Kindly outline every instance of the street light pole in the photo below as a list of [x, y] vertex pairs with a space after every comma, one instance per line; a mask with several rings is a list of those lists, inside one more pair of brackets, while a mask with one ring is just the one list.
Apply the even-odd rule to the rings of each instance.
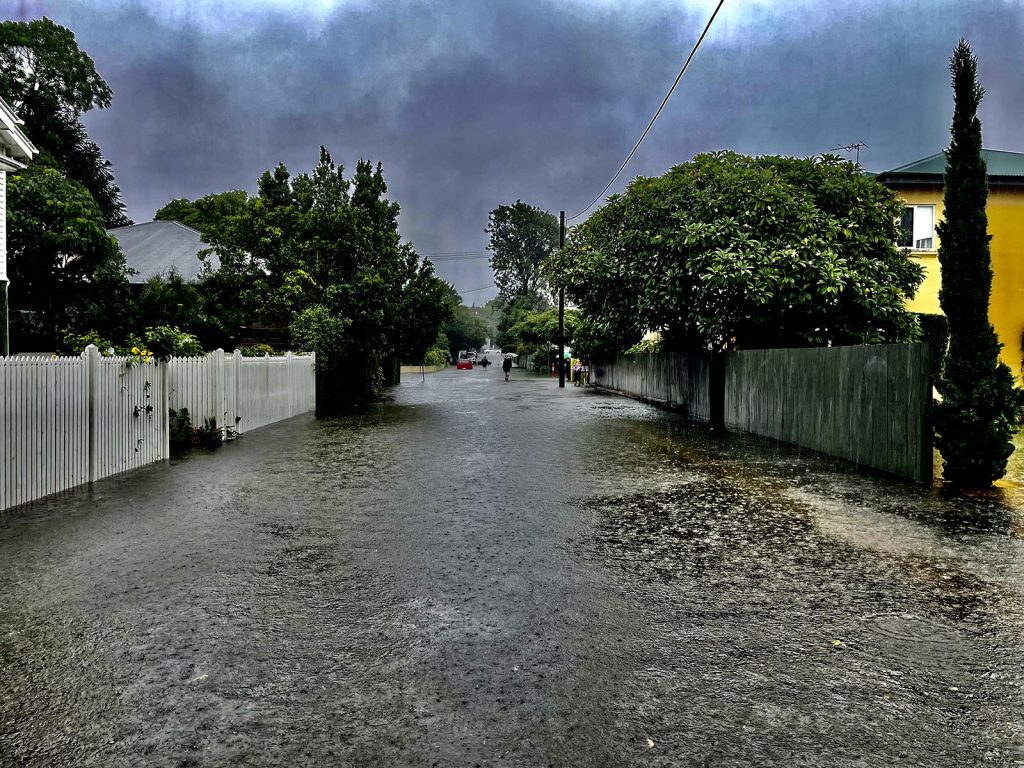
[[[559, 350], [557, 363], [559, 371], [559, 387], [564, 389], [565, 385], [564, 356], [565, 348], [564, 317], [564, 281], [560, 279], [558, 304], [559, 332]], [[565, 212], [564, 210], [560, 212], [559, 245], [559, 249], [564, 248], [565, 236]]]

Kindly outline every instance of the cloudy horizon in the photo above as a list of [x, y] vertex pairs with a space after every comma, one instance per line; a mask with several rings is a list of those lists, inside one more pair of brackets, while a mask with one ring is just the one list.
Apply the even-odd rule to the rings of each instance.
[[[168, 200], [240, 188], [253, 192], [258, 174], [282, 161], [294, 174], [312, 167], [321, 143], [349, 170], [360, 157], [383, 163], [390, 196], [402, 206], [401, 231], [423, 253], [483, 251], [488, 210], [519, 199], [552, 211], [576, 212], [592, 200], [624, 158], [660, 101], [714, 6], [712, 0], [519, 0], [504, 2], [388, 0], [260, 0], [139, 2], [135, 0], [7, 0], [5, 17], [26, 20], [46, 15], [71, 29], [115, 93], [111, 109], [89, 112], [85, 124], [112, 164], [131, 218], [144, 222]], [[1024, 151], [1020, 130], [1024, 97], [1024, 10], [1019, 0], [854, 2], [835, 8], [801, 0], [777, 2], [726, 0], [723, 12], [656, 127], [611, 191], [619, 190], [635, 175], [656, 175], [700, 152], [726, 148], [754, 154], [813, 155], [860, 140], [862, 165], [877, 172], [933, 154], [946, 146], [952, 105], [947, 68], [949, 54], [960, 35], [969, 38], [979, 58], [979, 77], [987, 92], [981, 111], [986, 147]], [[492, 283], [486, 259], [438, 262], [438, 272], [463, 292], [466, 302], [483, 303], [495, 290], [470, 291]]]

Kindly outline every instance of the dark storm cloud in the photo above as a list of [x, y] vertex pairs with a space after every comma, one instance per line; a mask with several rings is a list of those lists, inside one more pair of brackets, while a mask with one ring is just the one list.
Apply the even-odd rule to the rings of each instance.
[[[707, 2], [577, 2], [552, 0], [344, 3], [331, 10], [288, 9], [284, 1], [244, 14], [231, 4], [179, 3], [185, 10], [167, 14], [127, 0], [22, 1], [11, 16], [26, 18], [47, 14], [73, 29], [115, 92], [113, 108], [88, 116], [89, 129], [113, 162], [133, 219], [145, 220], [168, 199], [239, 187], [252, 189], [259, 172], [283, 161], [293, 172], [311, 167], [321, 142], [349, 169], [360, 156], [383, 161], [392, 197], [402, 203], [402, 232], [425, 253], [483, 249], [487, 211], [518, 197], [548, 209], [578, 211], [596, 195], [638, 136], [707, 17]], [[981, 59], [981, 79], [989, 92], [982, 112], [987, 146], [1024, 150], [1020, 128], [1024, 98], [1024, 13], [1018, 0], [824, 4], [786, 0], [774, 3], [730, 3], [658, 124], [617, 187], [636, 174], [657, 174], [700, 151], [727, 148], [753, 153], [815, 154], [860, 139], [869, 145], [860, 158], [869, 169], [888, 168], [936, 152], [946, 144], [951, 104], [946, 67], [948, 54], [960, 35], [968, 35]], [[464, 291], [491, 283], [485, 260], [442, 263], [438, 269]], [[494, 292], [484, 291], [466, 297], [482, 301]]]

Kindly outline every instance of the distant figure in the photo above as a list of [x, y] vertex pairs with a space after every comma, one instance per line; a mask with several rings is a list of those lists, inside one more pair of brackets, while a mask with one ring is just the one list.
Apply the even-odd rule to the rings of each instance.
[[506, 356], [503, 361], [502, 365], [502, 369], [504, 373], [504, 379], [507, 383], [509, 381], [512, 364], [511, 357]]

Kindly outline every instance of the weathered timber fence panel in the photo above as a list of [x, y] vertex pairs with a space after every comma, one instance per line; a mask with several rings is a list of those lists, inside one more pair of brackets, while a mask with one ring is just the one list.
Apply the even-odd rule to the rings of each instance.
[[770, 437], [923, 482], [930, 482], [932, 474], [931, 434], [926, 414], [932, 391], [929, 376], [929, 350], [926, 344], [896, 344], [819, 348], [748, 350], [727, 355], [725, 381], [725, 425]]
[[247, 359], [217, 351], [201, 358], [173, 358], [167, 362], [139, 363], [124, 357], [102, 357], [92, 345], [79, 357], [0, 357], [0, 511], [86, 483], [159, 461], [169, 456], [169, 408], [188, 408], [194, 424], [201, 425], [206, 418], [216, 418], [217, 424], [247, 431], [310, 411], [315, 405], [315, 355], [290, 355]]
[[710, 419], [709, 379], [710, 373], [710, 355], [700, 354], [667, 353], [622, 356], [612, 365], [596, 366], [593, 375], [593, 382], [596, 386], [682, 411], [692, 418], [705, 421]]
[[[817, 348], [746, 350], [724, 356], [724, 421], [727, 426], [770, 437], [922, 482], [930, 482], [932, 475], [932, 444], [927, 412], [931, 397], [928, 347], [925, 343]], [[692, 418], [708, 422], [711, 417], [711, 359], [709, 355], [662, 353], [620, 357], [614, 365], [597, 367], [594, 380], [596, 386], [683, 411]]]

